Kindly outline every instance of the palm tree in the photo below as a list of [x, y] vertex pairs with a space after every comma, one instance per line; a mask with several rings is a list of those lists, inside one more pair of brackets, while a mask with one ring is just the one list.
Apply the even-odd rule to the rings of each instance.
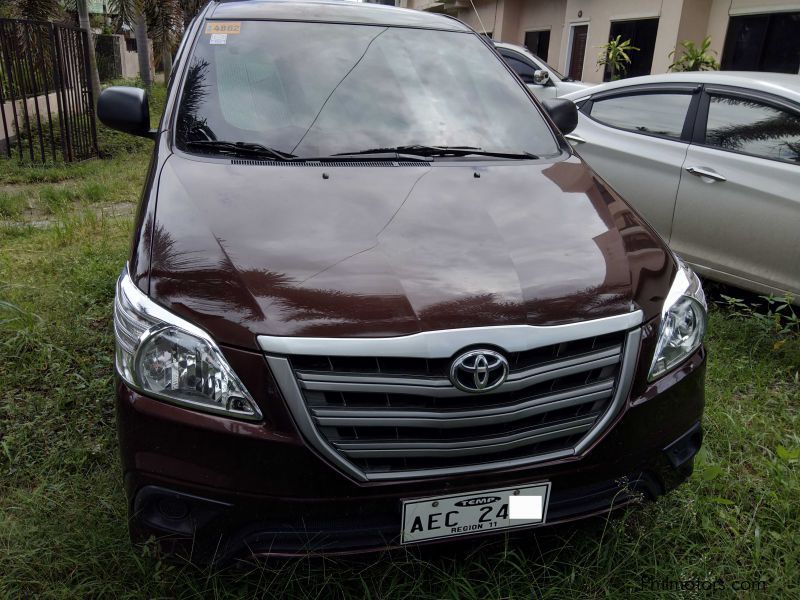
[[158, 2], [148, 2], [146, 6], [146, 13], [154, 41], [155, 51], [161, 55], [165, 81], [168, 81], [172, 63], [172, 49], [177, 43], [183, 28], [183, 12], [179, 0], [162, 0]]
[[[125, 24], [134, 30], [138, 48], [143, 50], [138, 53], [140, 77], [148, 89], [152, 84], [150, 56], [148, 50], [148, 32], [152, 33], [155, 50], [161, 57], [166, 79], [168, 79], [172, 61], [172, 53], [183, 32], [191, 20], [200, 10], [205, 0], [108, 0], [108, 8], [111, 13], [116, 13], [119, 24]], [[77, 11], [81, 28], [91, 33], [89, 25], [88, 0], [0, 0], [0, 14], [13, 17], [49, 21], [63, 19], [66, 15], [65, 10]], [[93, 91], [99, 91], [99, 86], [93, 44], [90, 44], [90, 59]]]
[[[160, 54], [164, 68], [165, 80], [169, 78], [172, 60], [172, 53], [188, 23], [200, 10], [204, 0], [110, 0], [109, 9], [117, 14], [120, 22], [133, 27], [137, 41], [137, 48], [147, 48], [148, 32], [152, 35], [155, 53]], [[148, 88], [152, 82], [150, 75], [150, 55], [146, 52], [139, 52], [140, 77]]]
[[109, 9], [111, 13], [116, 13], [120, 22], [133, 28], [135, 36], [140, 79], [148, 90], [152, 86], [151, 67], [148, 42], [148, 29], [146, 15], [146, 6], [147, 0], [109, 0]]
[[59, 0], [12, 0], [5, 9], [8, 13], [8, 15], [13, 17], [44, 21], [59, 19], [64, 16], [64, 8]]
[[184, 31], [188, 26], [192, 19], [197, 15], [204, 4], [206, 0], [179, 0], [180, 7], [183, 15], [183, 21]]
[[88, 6], [87, 0], [77, 0], [76, 5], [79, 21], [80, 28], [87, 33], [87, 51], [89, 62], [89, 78], [91, 86], [94, 108], [96, 109], [97, 103], [101, 89], [94, 44], [94, 38], [89, 19]]
[[151, 66], [148, 39], [148, 31], [146, 17], [143, 11], [139, 10], [136, 14], [134, 22], [134, 26], [140, 77], [146, 89], [150, 89], [152, 85]]

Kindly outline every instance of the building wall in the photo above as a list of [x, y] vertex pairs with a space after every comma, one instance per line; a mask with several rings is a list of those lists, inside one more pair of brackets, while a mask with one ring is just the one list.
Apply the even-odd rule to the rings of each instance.
[[589, 0], [568, 0], [562, 46], [559, 61], [562, 72], [567, 70], [570, 37], [569, 30], [573, 24], [588, 23], [588, 36], [583, 75], [583, 80], [591, 82], [602, 82], [603, 73], [596, 63], [601, 46], [608, 41], [612, 21], [616, 21], [651, 18], [660, 18], [654, 58], [654, 64], [661, 54], [674, 48], [674, 42], [669, 48], [670, 31], [676, 28], [676, 22], [680, 13], [680, 8], [675, 6], [682, 4], [682, 0], [642, 0], [632, 3], [626, 0], [605, 0], [600, 2]]
[[[588, 26], [588, 38], [582, 79], [589, 82], [601, 82], [603, 75], [602, 70], [597, 68], [596, 61], [601, 46], [608, 41], [612, 21], [651, 18], [660, 18], [651, 73], [665, 73], [674, 59], [670, 53], [680, 50], [680, 42], [687, 40], [699, 43], [708, 34], [711, 38], [711, 49], [717, 52], [716, 59], [721, 58], [730, 15], [800, 10], [800, 1], [795, 0], [629, 0], [473, 0], [484, 26], [496, 40], [522, 44], [526, 31], [550, 29], [551, 33], [548, 62], [562, 72], [567, 72], [571, 26], [585, 22]], [[400, 0], [406, 7], [453, 14], [480, 32], [481, 27], [469, 0]]]
[[517, 2], [520, 0], [499, 0], [495, 1], [474, 2], [477, 12], [470, 7], [458, 9], [457, 17], [478, 32], [484, 32], [492, 33], [494, 39], [503, 39], [503, 34], [501, 30], [502, 26], [502, 17], [500, 22], [501, 28], [497, 27], [498, 23], [497, 18], [499, 12], [502, 16], [503, 6], [507, 3]]
[[524, 42], [526, 31], [550, 30], [550, 42], [548, 52], [548, 61], [555, 66], [559, 59], [562, 43], [562, 37], [565, 21], [567, 0], [543, 0], [538, 2], [521, 2], [520, 16], [517, 26], [508, 34], [513, 35], [513, 40], [520, 43]]
[[[676, 50], [679, 50], [681, 42], [686, 41], [691, 41], [698, 43], [704, 39], [708, 33], [708, 28], [710, 13], [713, 3], [719, 3], [715, 0], [684, 0], [676, 41]], [[716, 39], [712, 36], [712, 42], [717, 43]], [[722, 38], [719, 42], [720, 47], [723, 42]], [[724, 38], [724, 31], [721, 37]]]

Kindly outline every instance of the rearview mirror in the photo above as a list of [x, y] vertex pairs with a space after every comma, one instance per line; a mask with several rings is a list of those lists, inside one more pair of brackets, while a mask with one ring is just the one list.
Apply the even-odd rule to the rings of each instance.
[[104, 89], [99, 97], [97, 107], [97, 115], [100, 121], [110, 128], [134, 135], [152, 138], [156, 135], [150, 128], [149, 102], [146, 91], [140, 88], [121, 86], [114, 86]]
[[572, 100], [560, 98], [548, 99], [543, 101], [543, 105], [545, 110], [562, 134], [566, 135], [572, 132], [577, 127], [578, 121], [578, 112], [577, 107]]
[[548, 71], [544, 70], [535, 70], [533, 77], [533, 83], [537, 85], [541, 85], [543, 86], [548, 84], [550, 80], [550, 75]]

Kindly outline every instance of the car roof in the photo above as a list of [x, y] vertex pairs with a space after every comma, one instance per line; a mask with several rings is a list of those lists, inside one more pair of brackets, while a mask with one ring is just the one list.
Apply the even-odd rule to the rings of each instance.
[[493, 41], [494, 46], [498, 48], [505, 49], [513, 50], [536, 60], [536, 63], [543, 62], [541, 58], [536, 55], [523, 45], [506, 42]]
[[467, 32], [473, 31], [458, 20], [446, 16], [423, 11], [411, 10], [376, 4], [357, 2], [350, 0], [240, 0], [236, 1], [221, 1], [208, 13], [207, 18], [217, 19], [308, 21], [423, 28]]
[[712, 84], [732, 86], [771, 93], [792, 99], [800, 103], [800, 75], [760, 72], [732, 71], [693, 71], [636, 77], [600, 84], [587, 89], [565, 95], [569, 99], [575, 100], [601, 92], [620, 90], [637, 85], [655, 84], [684, 83]]
[[493, 41], [494, 45], [499, 48], [505, 48], [520, 51], [531, 52], [523, 45], [509, 42]]

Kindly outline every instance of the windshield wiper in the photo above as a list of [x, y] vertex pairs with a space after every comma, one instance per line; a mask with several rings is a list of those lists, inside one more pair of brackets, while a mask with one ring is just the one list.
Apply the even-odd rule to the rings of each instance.
[[477, 147], [465, 146], [439, 146], [417, 145], [402, 146], [370, 149], [352, 152], [339, 153], [333, 156], [383, 154], [390, 153], [429, 157], [442, 157], [449, 156], [458, 157], [472, 155], [487, 156], [514, 159], [537, 159], [537, 156], [528, 152], [513, 152], [487, 151]]
[[235, 142], [216, 140], [193, 140], [186, 142], [187, 146], [210, 150], [221, 153], [242, 156], [253, 156], [272, 159], [273, 160], [293, 160], [296, 156], [261, 144], [248, 142]]

